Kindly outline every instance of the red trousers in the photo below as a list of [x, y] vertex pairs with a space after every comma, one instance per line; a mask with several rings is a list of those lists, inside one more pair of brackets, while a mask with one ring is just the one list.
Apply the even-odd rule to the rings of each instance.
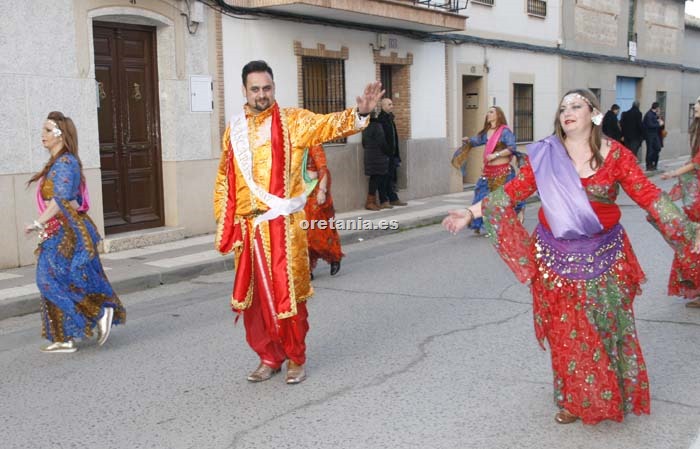
[[308, 321], [308, 314], [305, 302], [297, 303], [297, 315], [289, 318], [279, 320], [279, 339], [271, 338], [263, 316], [266, 310], [257, 294], [257, 288], [251, 306], [243, 312], [244, 324], [246, 331], [246, 339], [250, 347], [259, 355], [261, 362], [275, 369], [279, 368], [287, 358], [300, 366], [306, 362], [305, 349], [305, 338], [309, 328]]

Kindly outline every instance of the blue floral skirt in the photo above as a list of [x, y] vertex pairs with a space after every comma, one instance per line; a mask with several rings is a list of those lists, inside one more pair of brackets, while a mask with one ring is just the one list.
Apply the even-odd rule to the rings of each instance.
[[86, 214], [76, 214], [70, 222], [60, 215], [48, 222], [47, 229], [53, 229], [51, 235], [40, 243], [37, 252], [36, 283], [41, 295], [42, 335], [52, 342], [64, 342], [74, 339], [92, 336], [94, 327], [106, 308], [111, 306], [114, 310], [113, 324], [125, 323], [126, 312], [107, 279], [98, 254], [97, 244], [101, 239], [94, 224]]

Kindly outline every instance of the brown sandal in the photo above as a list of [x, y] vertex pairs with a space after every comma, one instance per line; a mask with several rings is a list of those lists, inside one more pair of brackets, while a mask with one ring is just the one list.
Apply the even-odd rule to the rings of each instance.
[[685, 306], [687, 308], [700, 308], [700, 299], [696, 299], [686, 303]]
[[555, 421], [560, 424], [569, 424], [574, 422], [580, 419], [576, 416], [570, 413], [566, 410], [562, 408], [555, 416]]

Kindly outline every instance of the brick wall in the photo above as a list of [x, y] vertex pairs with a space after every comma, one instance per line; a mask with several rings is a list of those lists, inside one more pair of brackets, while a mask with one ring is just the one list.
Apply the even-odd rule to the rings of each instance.
[[400, 58], [396, 52], [392, 52], [389, 56], [381, 56], [378, 51], [374, 51], [374, 58], [376, 79], [380, 79], [380, 65], [392, 65], [392, 78], [394, 113], [397, 130], [400, 140], [407, 140], [411, 138], [411, 133], [410, 120], [411, 116], [410, 103], [411, 82], [410, 75], [410, 67], [413, 61], [413, 54], [408, 52], [405, 58]]

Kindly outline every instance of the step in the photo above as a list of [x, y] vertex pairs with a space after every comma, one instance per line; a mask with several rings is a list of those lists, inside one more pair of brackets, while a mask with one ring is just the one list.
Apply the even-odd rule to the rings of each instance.
[[110, 253], [175, 241], [185, 239], [185, 227], [170, 227], [166, 226], [154, 228], [127, 232], [107, 235], [103, 242], [103, 249], [104, 253]]

